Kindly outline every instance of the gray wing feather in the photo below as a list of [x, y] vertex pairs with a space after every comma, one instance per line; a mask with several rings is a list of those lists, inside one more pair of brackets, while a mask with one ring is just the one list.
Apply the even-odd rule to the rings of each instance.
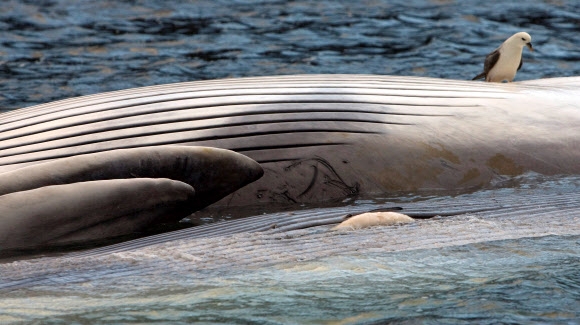
[[484, 71], [486, 75], [489, 73], [489, 72], [497, 62], [499, 58], [500, 54], [499, 52], [499, 48], [487, 55], [484, 64]]
[[499, 48], [498, 48], [487, 55], [485, 60], [484, 63], [484, 67], [483, 72], [478, 75], [471, 80], [474, 80], [482, 78], [486, 78], [489, 72], [497, 62], [499, 58], [500, 54], [499, 52]]
[[521, 68], [523, 64], [523, 56], [520, 61], [519, 65], [517, 69], [519, 71]]

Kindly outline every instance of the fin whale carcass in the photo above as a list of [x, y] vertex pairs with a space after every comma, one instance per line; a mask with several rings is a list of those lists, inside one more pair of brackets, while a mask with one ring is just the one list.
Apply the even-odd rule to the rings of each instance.
[[265, 172], [261, 179], [221, 201], [217, 205], [236, 206], [279, 202], [286, 203], [317, 202], [357, 195], [430, 191], [459, 191], [480, 188], [500, 177], [514, 177], [530, 171], [550, 175], [580, 173], [580, 145], [580, 105], [578, 101], [580, 77], [539, 80], [506, 84], [492, 84], [427, 78], [360, 75], [300, 75], [217, 80], [161, 85], [86, 96], [25, 108], [0, 115], [0, 173], [59, 158], [114, 149], [169, 145], [206, 146], [235, 150], [261, 163]]

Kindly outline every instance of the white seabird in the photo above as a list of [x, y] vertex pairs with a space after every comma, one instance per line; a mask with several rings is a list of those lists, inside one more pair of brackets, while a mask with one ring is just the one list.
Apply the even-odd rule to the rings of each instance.
[[484, 64], [484, 71], [472, 79], [473, 81], [484, 77], [486, 82], [502, 82], [504, 81], [511, 82], [514, 78], [517, 72], [522, 66], [523, 61], [522, 56], [523, 47], [526, 46], [533, 52], [533, 47], [531, 41], [531, 36], [525, 32], [520, 32], [511, 36], [496, 49], [487, 55]]

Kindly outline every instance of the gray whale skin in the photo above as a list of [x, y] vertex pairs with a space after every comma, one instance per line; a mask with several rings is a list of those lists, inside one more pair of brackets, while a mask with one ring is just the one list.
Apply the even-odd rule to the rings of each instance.
[[247, 157], [228, 150], [215, 148], [176, 146], [162, 146], [130, 149], [121, 149], [74, 156], [32, 165], [0, 174], [0, 251], [18, 250], [90, 242], [141, 232], [154, 224], [173, 223], [214, 202], [262, 176], [263, 171], [259, 164]]
[[[559, 78], [500, 84], [427, 78], [362, 75], [297, 75], [190, 82], [139, 88], [63, 100], [0, 114], [0, 174], [64, 158], [112, 150], [172, 145], [216, 147], [236, 151], [258, 162], [264, 170], [263, 177], [213, 204], [210, 208], [234, 210], [236, 206], [311, 203], [336, 200], [358, 195], [395, 195], [399, 193], [438, 192], [442, 193], [470, 191], [529, 172], [550, 175], [580, 174], [580, 104], [579, 97], [580, 77]], [[191, 189], [180, 188], [184, 198], [194, 195]], [[197, 200], [197, 209], [207, 205], [211, 200]], [[203, 190], [192, 183], [198, 199]], [[180, 202], [168, 203], [168, 209], [175, 210]]]

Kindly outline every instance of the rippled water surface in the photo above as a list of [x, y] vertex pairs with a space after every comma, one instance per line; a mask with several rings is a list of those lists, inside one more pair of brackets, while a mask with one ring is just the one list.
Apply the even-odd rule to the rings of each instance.
[[525, 64], [515, 80], [580, 75], [580, 2], [573, 0], [535, 0], [482, 2], [478, 0], [430, 0], [294, 1], [256, 0], [246, 1], [224, 0], [166, 1], [156, 0], [113, 1], [69, 0], [3, 0], [0, 12], [0, 109], [11, 109], [75, 96], [148, 85], [216, 78], [305, 73], [357, 73], [425, 76], [458, 79], [470, 79], [481, 71], [484, 57], [510, 35], [521, 30], [531, 33], [536, 52], [524, 52]]

